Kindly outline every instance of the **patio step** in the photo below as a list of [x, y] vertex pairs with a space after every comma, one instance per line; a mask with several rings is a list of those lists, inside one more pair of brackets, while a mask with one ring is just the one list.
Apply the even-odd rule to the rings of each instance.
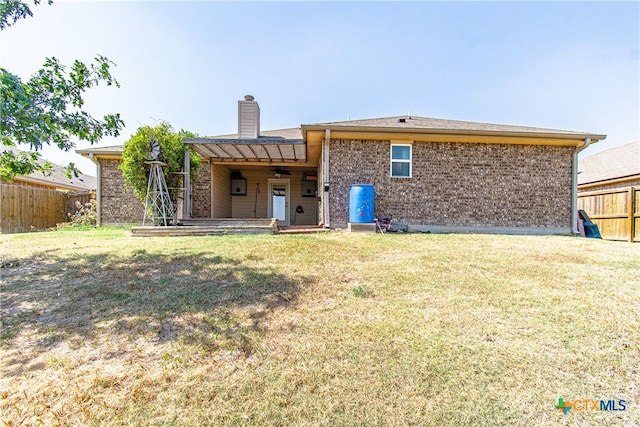
[[244, 227], [248, 226], [267, 227], [273, 227], [275, 221], [277, 225], [277, 219], [257, 218], [243, 218], [239, 219], [233, 218], [192, 218], [188, 219], [183, 219], [178, 222], [185, 226], [211, 226], [234, 227]]
[[279, 234], [303, 234], [318, 233], [327, 232], [331, 230], [322, 226], [314, 226], [310, 225], [308, 226], [280, 226], [277, 232]]
[[202, 225], [198, 226], [170, 226], [164, 227], [160, 226], [156, 227], [155, 226], [133, 227], [131, 230], [132, 235], [138, 237], [167, 236], [194, 236], [217, 235], [244, 234], [274, 234], [274, 228], [271, 226], [238, 225], [234, 226], [207, 226]]

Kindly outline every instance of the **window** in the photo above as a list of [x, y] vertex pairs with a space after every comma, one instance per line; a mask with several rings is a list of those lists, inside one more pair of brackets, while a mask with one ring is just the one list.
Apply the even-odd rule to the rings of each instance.
[[398, 178], [412, 178], [412, 146], [409, 144], [391, 144], [391, 177]]

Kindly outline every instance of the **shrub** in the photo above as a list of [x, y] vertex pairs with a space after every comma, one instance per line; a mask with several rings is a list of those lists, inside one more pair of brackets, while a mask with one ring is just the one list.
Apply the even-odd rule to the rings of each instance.
[[92, 192], [90, 201], [84, 204], [78, 201], [75, 202], [76, 211], [72, 213], [67, 212], [68, 222], [58, 223], [56, 226], [57, 229], [61, 229], [69, 227], [88, 226], [95, 226], [96, 224], [97, 213], [96, 206], [96, 196], [94, 192]]
[[146, 125], [139, 128], [124, 145], [122, 156], [122, 162], [119, 167], [123, 174], [126, 186], [132, 189], [138, 199], [144, 202], [146, 195], [150, 166], [146, 163], [150, 149], [151, 140], [154, 139], [159, 143], [161, 152], [159, 160], [167, 164], [163, 169], [167, 186], [175, 205], [179, 189], [183, 186], [182, 175], [176, 173], [183, 170], [185, 148], [189, 147], [190, 151], [190, 164], [192, 177], [196, 176], [202, 160], [193, 149], [183, 143], [183, 138], [198, 136], [193, 133], [183, 130], [176, 133], [168, 122], [162, 122], [154, 127]]

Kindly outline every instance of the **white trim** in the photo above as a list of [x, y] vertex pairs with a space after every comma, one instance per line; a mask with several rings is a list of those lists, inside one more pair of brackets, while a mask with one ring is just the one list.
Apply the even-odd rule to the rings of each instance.
[[[404, 142], [402, 143], [396, 143], [395, 141], [391, 141], [390, 148], [390, 170], [389, 168], [391, 178], [399, 178], [401, 179], [412, 178], [412, 144]], [[409, 176], [393, 176], [393, 163], [407, 163], [409, 166]], [[393, 159], [393, 146], [405, 147], [409, 147], [409, 159]]]

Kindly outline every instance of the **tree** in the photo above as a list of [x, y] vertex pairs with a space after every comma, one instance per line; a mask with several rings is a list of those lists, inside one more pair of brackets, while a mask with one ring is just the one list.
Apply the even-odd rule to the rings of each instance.
[[[76, 146], [72, 138], [94, 143], [106, 136], [118, 136], [125, 125], [119, 114], [107, 114], [100, 120], [83, 111], [84, 101], [83, 94], [89, 89], [102, 84], [119, 87], [119, 83], [111, 74], [111, 67], [116, 65], [106, 57], [99, 55], [88, 65], [76, 60], [69, 70], [54, 57], [47, 58], [43, 66], [26, 82], [4, 68], [0, 68], [0, 136], [3, 146], [29, 145], [30, 150], [37, 152], [44, 145], [54, 145], [67, 152]], [[10, 180], [13, 176], [28, 174], [35, 171], [47, 171], [47, 165], [38, 165], [37, 160], [38, 154], [28, 153], [18, 156], [5, 150], [0, 155], [0, 178]], [[14, 24], [20, 19], [33, 15], [29, 7], [23, 0], [3, 0], [0, 10], [0, 29], [4, 30]], [[72, 163], [67, 171], [77, 175], [78, 171]], [[34, 0], [34, 4], [39, 4], [40, 0]]]
[[160, 155], [159, 160], [167, 164], [163, 169], [167, 185], [173, 202], [177, 202], [178, 188], [183, 187], [182, 175], [177, 173], [183, 170], [185, 149], [189, 147], [190, 157], [191, 177], [195, 176], [201, 164], [201, 159], [190, 146], [183, 143], [183, 138], [190, 138], [197, 137], [196, 134], [183, 130], [176, 133], [168, 122], [162, 122], [154, 127], [146, 125], [139, 128], [124, 145], [122, 156], [122, 162], [119, 167], [123, 174], [126, 186], [134, 191], [137, 198], [144, 202], [146, 195], [150, 165], [144, 163], [149, 159], [152, 139], [160, 144]]
[[[22, 0], [2, 0], [0, 7], [0, 30], [4, 30], [5, 28], [13, 25], [20, 19], [22, 19], [28, 16], [33, 16], [30, 7]], [[34, 5], [38, 5], [42, 0], [33, 0]], [[47, 3], [52, 4], [54, 0], [48, 0]]]

